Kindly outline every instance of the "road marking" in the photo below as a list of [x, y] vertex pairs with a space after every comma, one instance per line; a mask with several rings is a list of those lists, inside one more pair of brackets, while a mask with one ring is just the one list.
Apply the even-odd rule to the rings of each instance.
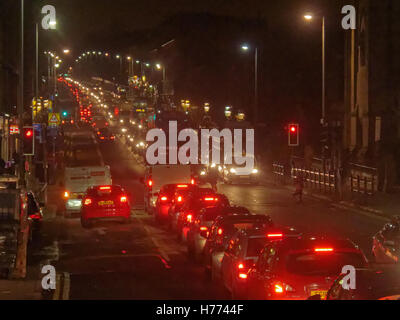
[[70, 274], [68, 272], [64, 272], [64, 278], [63, 287], [62, 300], [69, 300], [70, 286]]
[[56, 277], [56, 287], [55, 291], [53, 295], [53, 300], [59, 300], [60, 293], [61, 281], [61, 274], [57, 274]]

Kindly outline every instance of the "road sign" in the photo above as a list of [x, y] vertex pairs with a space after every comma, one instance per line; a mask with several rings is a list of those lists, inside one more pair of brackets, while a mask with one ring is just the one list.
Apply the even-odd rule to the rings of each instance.
[[51, 126], [59, 126], [61, 122], [60, 118], [60, 114], [58, 113], [49, 113], [48, 118], [48, 125]]
[[10, 134], [18, 134], [20, 133], [19, 128], [17, 124], [12, 124], [9, 126]]

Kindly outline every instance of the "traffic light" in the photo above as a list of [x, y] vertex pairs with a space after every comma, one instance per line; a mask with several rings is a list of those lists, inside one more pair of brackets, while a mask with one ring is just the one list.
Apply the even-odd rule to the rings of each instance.
[[67, 111], [63, 111], [62, 114], [63, 117], [67, 117], [68, 116], [68, 112]]
[[26, 155], [34, 155], [34, 131], [33, 127], [23, 127], [22, 133], [23, 149], [23, 154]]
[[299, 146], [299, 124], [289, 124], [288, 129], [288, 146]]

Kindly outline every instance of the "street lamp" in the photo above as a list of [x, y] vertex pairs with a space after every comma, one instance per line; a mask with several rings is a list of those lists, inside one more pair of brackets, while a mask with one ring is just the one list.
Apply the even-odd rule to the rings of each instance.
[[[258, 49], [256, 46], [254, 49], [254, 97], [253, 116], [253, 120], [255, 126], [258, 118]], [[248, 51], [250, 48], [247, 44], [243, 44], [241, 47], [243, 51]]]
[[162, 80], [165, 81], [166, 79], [166, 71], [165, 66], [160, 65], [162, 64], [157, 63], [155, 66], [157, 70], [162, 70], [163, 74], [162, 75]]
[[[325, 90], [326, 92], [325, 85], [325, 18], [323, 15], [321, 18], [322, 23], [321, 28], [322, 26], [322, 113], [321, 124], [324, 125], [326, 120], [326, 116], [325, 97]], [[308, 13], [303, 16], [305, 20], [310, 21], [314, 19], [313, 15], [309, 13]]]
[[64, 54], [69, 54], [70, 52], [70, 50], [69, 49], [65, 49], [63, 50]]

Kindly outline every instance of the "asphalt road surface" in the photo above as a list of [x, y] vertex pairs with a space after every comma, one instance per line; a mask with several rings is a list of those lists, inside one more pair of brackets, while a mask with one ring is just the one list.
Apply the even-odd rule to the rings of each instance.
[[[120, 141], [113, 144], [101, 145], [101, 150], [105, 163], [110, 165], [114, 184], [122, 184], [133, 196], [132, 224], [127, 225], [116, 223], [100, 223], [90, 230], [81, 228], [79, 217], [66, 219], [60, 216], [44, 221], [42, 231], [42, 238], [31, 253], [30, 261], [46, 261], [54, 265], [58, 273], [67, 272], [70, 276], [69, 299], [226, 299], [231, 296], [219, 285], [207, 280], [203, 268], [199, 265], [188, 261], [185, 246], [177, 242], [175, 236], [168, 233], [165, 227], [154, 224], [153, 217], [143, 212], [143, 186], [139, 181], [145, 170], [126, 149]], [[336, 235], [350, 238], [361, 247], [369, 257], [371, 249], [371, 236], [384, 224], [381, 219], [335, 208], [323, 201], [305, 197], [303, 204], [297, 204], [289, 191], [281, 187], [266, 183], [257, 186], [249, 185], [219, 185], [219, 192], [225, 193], [234, 204], [244, 206], [256, 213], [269, 214], [277, 224], [292, 226], [303, 232]]]

